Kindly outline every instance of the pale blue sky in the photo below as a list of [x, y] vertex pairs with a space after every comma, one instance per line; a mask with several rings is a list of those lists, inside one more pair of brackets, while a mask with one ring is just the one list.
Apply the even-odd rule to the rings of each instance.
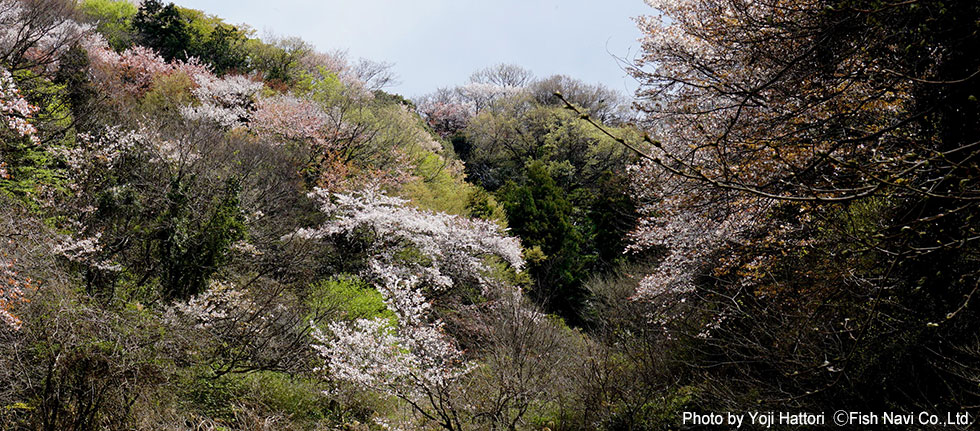
[[600, 83], [628, 94], [635, 89], [634, 81], [626, 75], [612, 55], [624, 58], [634, 56], [638, 50], [640, 33], [631, 18], [652, 11], [642, 0], [417, 0], [411, 1], [378, 0], [174, 0], [178, 5], [202, 10], [234, 24], [246, 23], [261, 34], [267, 30], [283, 36], [299, 36], [322, 51], [346, 49], [350, 57], [392, 62], [400, 83], [387, 89], [411, 98], [437, 89], [464, 83], [475, 70], [498, 63], [518, 64], [531, 70], [540, 77], [561, 73], [592, 83]]

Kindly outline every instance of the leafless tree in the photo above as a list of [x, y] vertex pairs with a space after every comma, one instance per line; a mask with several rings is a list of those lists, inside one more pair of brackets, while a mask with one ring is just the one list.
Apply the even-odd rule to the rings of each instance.
[[470, 78], [470, 83], [491, 84], [507, 87], [523, 87], [531, 83], [533, 79], [533, 72], [517, 65], [507, 64], [502, 63], [496, 65], [490, 66], [473, 73]]

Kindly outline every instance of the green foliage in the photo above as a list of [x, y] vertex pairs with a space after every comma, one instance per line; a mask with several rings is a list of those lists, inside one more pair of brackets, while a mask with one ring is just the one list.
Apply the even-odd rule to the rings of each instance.
[[195, 57], [208, 64], [214, 73], [220, 76], [228, 72], [235, 72], [244, 73], [251, 70], [249, 63], [249, 55], [246, 44], [249, 39], [250, 32], [228, 24], [216, 16], [207, 15], [201, 11], [182, 7], [178, 7], [178, 11], [188, 24], [192, 38], [187, 48], [190, 56]]
[[180, 121], [180, 108], [191, 104], [197, 100], [191, 92], [195, 84], [192, 78], [183, 73], [175, 73], [158, 77], [153, 83], [150, 90], [139, 101], [139, 109], [147, 115], [168, 117], [176, 121]]
[[133, 19], [138, 14], [138, 9], [132, 2], [125, 0], [84, 0], [78, 5], [84, 22], [94, 22], [96, 26], [96, 31], [104, 36], [111, 47], [119, 52], [132, 45], [134, 37], [131, 27]]
[[410, 200], [420, 208], [460, 215], [466, 215], [468, 211], [467, 204], [470, 197], [475, 193], [474, 187], [463, 180], [460, 175], [453, 175], [453, 169], [454, 161], [434, 153], [422, 150], [417, 158], [415, 173], [417, 179], [404, 185], [401, 191], [401, 195]]
[[388, 93], [388, 92], [381, 90], [376, 90], [372, 92], [374, 97], [382, 103], [387, 104], [402, 105], [409, 109], [414, 110], [416, 107], [412, 101], [399, 94]]
[[[12, 373], [5, 373], [4, 397], [13, 394], [20, 408], [0, 411], [0, 429], [30, 429], [29, 424], [46, 424], [52, 429], [130, 429], [134, 427], [136, 410], [171, 376], [173, 364], [166, 356], [161, 345], [162, 334], [160, 322], [153, 313], [132, 304], [100, 304], [85, 294], [51, 283], [35, 294], [23, 314], [25, 325], [18, 331], [16, 341], [5, 337], [0, 343], [4, 353], [3, 360]], [[18, 426], [12, 426], [11, 421], [21, 422]]]
[[[590, 273], [607, 271], [625, 259], [626, 234], [632, 229], [637, 216], [630, 194], [625, 169], [636, 158], [627, 149], [569, 110], [557, 105], [550, 98], [524, 94], [500, 101], [473, 118], [461, 133], [451, 137], [453, 147], [465, 163], [468, 178], [487, 190], [494, 191], [506, 211], [507, 222], [531, 251], [530, 269], [538, 285], [531, 292], [548, 310], [558, 310], [576, 324], [582, 322], [577, 315], [583, 300], [580, 284]], [[476, 194], [472, 203], [478, 217], [487, 215], [482, 196]], [[631, 137], [639, 133], [628, 127], [611, 128], [618, 134]], [[551, 84], [569, 84], [563, 81]]]
[[228, 72], [238, 72], [243, 73], [248, 71], [250, 67], [246, 44], [248, 39], [246, 33], [230, 25], [219, 23], [208, 35], [195, 51], [195, 55], [207, 62], [218, 76]]
[[71, 106], [66, 99], [66, 90], [64, 85], [27, 70], [19, 70], [13, 75], [20, 89], [28, 101], [41, 109], [34, 116], [34, 123], [42, 137], [47, 138], [49, 145], [55, 143], [70, 142], [71, 138], [66, 132], [72, 126], [72, 115]]
[[240, 392], [236, 399], [251, 404], [265, 411], [274, 413], [288, 417], [292, 420], [304, 423], [314, 423], [333, 416], [331, 401], [323, 394], [319, 384], [315, 379], [290, 375], [285, 373], [271, 372], [266, 371], [248, 374], [241, 376]]
[[315, 379], [280, 372], [266, 371], [242, 374], [226, 374], [216, 377], [207, 369], [199, 368], [188, 374], [180, 383], [180, 401], [184, 408], [212, 421], [225, 425], [232, 429], [241, 429], [252, 424], [248, 421], [252, 417], [288, 418], [286, 429], [316, 429], [323, 424], [335, 421], [341, 415], [336, 404], [326, 397]]
[[[512, 178], [522, 176], [528, 161], [538, 160], [548, 164], [556, 181], [567, 190], [594, 185], [605, 171], [617, 171], [621, 174], [626, 165], [632, 161], [634, 156], [625, 148], [599, 131], [567, 109], [551, 106], [535, 104], [531, 101], [518, 97], [502, 104], [502, 109], [485, 111], [471, 120], [462, 137], [454, 138], [462, 159], [467, 163], [467, 174], [476, 182], [492, 192]], [[614, 132], [631, 137], [635, 132], [627, 128], [614, 128]]]
[[507, 214], [509, 225], [513, 232], [523, 239], [525, 247], [539, 247], [548, 258], [528, 268], [536, 283], [530, 294], [549, 309], [576, 323], [580, 322], [578, 312], [584, 300], [584, 292], [581, 288], [579, 279], [584, 261], [580, 253], [583, 237], [572, 221], [573, 208], [562, 189], [558, 187], [543, 163], [536, 161], [529, 164], [524, 184], [510, 183], [501, 190], [498, 196]]
[[300, 67], [300, 60], [310, 53], [312, 49], [309, 45], [297, 38], [274, 39], [268, 43], [257, 39], [250, 39], [245, 43], [245, 48], [248, 53], [251, 66], [255, 69], [263, 72], [267, 82], [276, 83], [280, 85], [289, 86], [294, 84], [300, 79], [303, 72]]
[[146, 0], [141, 5], [137, 13], [132, 20], [132, 27], [136, 34], [136, 41], [141, 45], [153, 48], [167, 61], [176, 60], [187, 60], [189, 56], [188, 48], [192, 46], [192, 41], [197, 37], [187, 18], [181, 14], [180, 9], [172, 3], [165, 5], [160, 0]]
[[313, 317], [320, 319], [327, 317], [333, 319], [353, 320], [358, 319], [372, 319], [378, 317], [391, 319], [393, 324], [396, 317], [386, 306], [380, 293], [367, 283], [355, 276], [342, 274], [314, 283], [310, 286], [306, 302]]
[[5, 163], [10, 178], [0, 178], [0, 192], [18, 199], [32, 207], [38, 207], [41, 202], [65, 191], [66, 184], [63, 167], [51, 151], [58, 147], [70, 147], [74, 145], [74, 136], [71, 132], [72, 116], [71, 106], [65, 102], [65, 86], [51, 81], [28, 70], [21, 70], [14, 73], [14, 78], [26, 99], [40, 109], [35, 115], [33, 122], [42, 140], [40, 145], [33, 143], [29, 139], [10, 133], [0, 137], [0, 161]]
[[559, 188], [543, 163], [536, 161], [529, 164], [525, 183], [521, 184], [510, 182], [499, 192], [499, 197], [507, 213], [513, 230], [526, 240], [528, 246], [540, 246], [545, 253], [551, 255], [556, 254], [574, 242], [574, 228], [571, 221], [572, 207], [563, 190]]
[[310, 99], [335, 118], [343, 118], [344, 127], [327, 137], [327, 145], [315, 147], [307, 175], [311, 186], [344, 189], [374, 183], [410, 199], [419, 207], [459, 214], [464, 213], [465, 196], [470, 187], [463, 179], [459, 163], [450, 152], [445, 151], [424, 126], [420, 118], [397, 100], [376, 97], [357, 85], [347, 85], [333, 72], [320, 67], [316, 73], [301, 72], [294, 86], [294, 94]]
[[297, 77], [293, 88], [295, 93], [305, 96], [326, 106], [331, 106], [343, 101], [343, 96], [346, 88], [335, 72], [320, 67], [316, 73], [300, 72]]
[[605, 271], [625, 261], [624, 251], [628, 243], [627, 234], [633, 229], [637, 215], [635, 204], [630, 196], [628, 179], [622, 175], [607, 171], [602, 173], [593, 190], [590, 190], [585, 203], [587, 214], [586, 218], [592, 225], [587, 237], [586, 243], [593, 245], [597, 261], [596, 270]]
[[494, 196], [485, 190], [477, 186], [473, 188], [467, 199], [466, 206], [468, 216], [488, 220], [492, 220], [505, 227], [507, 226], [506, 214], [502, 206], [499, 204]]
[[194, 57], [209, 65], [216, 74], [221, 75], [230, 71], [246, 72], [250, 70], [250, 61], [248, 47], [249, 33], [225, 23], [219, 18], [207, 15], [200, 11], [177, 6], [172, 3], [165, 5], [158, 0], [149, 0], [142, 3], [138, 11], [132, 19], [132, 28], [139, 43], [157, 50], [165, 60], [185, 60]]
[[207, 218], [195, 223], [189, 211], [188, 187], [176, 178], [172, 183], [167, 197], [168, 206], [157, 221], [159, 226], [154, 234], [157, 240], [161, 265], [161, 285], [164, 297], [170, 299], [176, 298], [185, 299], [204, 290], [211, 275], [215, 273], [226, 260], [228, 251], [232, 243], [245, 238], [246, 229], [239, 203], [239, 184], [233, 179], [227, 180], [224, 192], [215, 198]]
[[16, 198], [33, 207], [38, 207], [41, 198], [40, 193], [49, 187], [57, 185], [62, 183], [55, 161], [49, 153], [33, 145], [26, 139], [7, 140], [0, 143], [0, 149], [9, 174], [9, 178], [0, 178], [0, 192], [10, 197]]
[[180, 398], [185, 409], [197, 412], [209, 418], [226, 423], [233, 423], [235, 418], [236, 401], [244, 390], [245, 386], [239, 375], [228, 374], [217, 377], [207, 368], [194, 368], [180, 383], [182, 393]]
[[630, 409], [621, 404], [615, 406], [610, 417], [605, 418], [603, 428], [612, 430], [621, 429], [654, 430], [671, 429], [679, 423], [683, 423], [683, 412], [688, 411], [693, 411], [691, 404], [697, 392], [695, 388], [688, 386], [671, 387], [662, 395], [655, 400], [642, 404], [636, 409]]

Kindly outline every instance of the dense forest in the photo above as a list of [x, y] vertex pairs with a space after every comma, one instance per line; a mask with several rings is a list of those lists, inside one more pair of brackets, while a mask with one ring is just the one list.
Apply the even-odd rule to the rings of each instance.
[[833, 411], [968, 414], [965, 422], [916, 422], [913, 428], [969, 428], [980, 414], [980, 179], [980, 2], [940, 0], [648, 0], [650, 15], [635, 18], [644, 38], [627, 71], [641, 84], [633, 96], [563, 75], [540, 77], [517, 65], [495, 64], [474, 72], [468, 82], [410, 100], [386, 90], [394, 77], [388, 64], [322, 52], [299, 38], [265, 35], [194, 9], [155, 0], [0, 0], [0, 430], [628, 430], [733, 428], [691, 419], [692, 413]]

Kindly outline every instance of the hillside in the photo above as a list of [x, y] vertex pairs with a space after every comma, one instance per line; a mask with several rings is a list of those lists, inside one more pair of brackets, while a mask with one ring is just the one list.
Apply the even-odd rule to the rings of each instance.
[[754, 412], [774, 412], [773, 429], [796, 429], [805, 424], [872, 425], [868, 416], [831, 417], [829, 412], [928, 413], [915, 418], [915, 428], [969, 427], [980, 403], [980, 340], [978, 330], [978, 108], [980, 7], [969, 2], [730, 1], [650, 1], [652, 15], [638, 18], [643, 52], [628, 66], [641, 88], [630, 96], [564, 75], [540, 77], [517, 65], [490, 64], [462, 82], [411, 100], [387, 90], [394, 76], [389, 65], [322, 51], [296, 37], [264, 36], [201, 11], [155, 0], [0, 0], [0, 430], [368, 430], [401, 429], [617, 430], [726, 428], [712, 414], [735, 413], [751, 428], [763, 427]]

